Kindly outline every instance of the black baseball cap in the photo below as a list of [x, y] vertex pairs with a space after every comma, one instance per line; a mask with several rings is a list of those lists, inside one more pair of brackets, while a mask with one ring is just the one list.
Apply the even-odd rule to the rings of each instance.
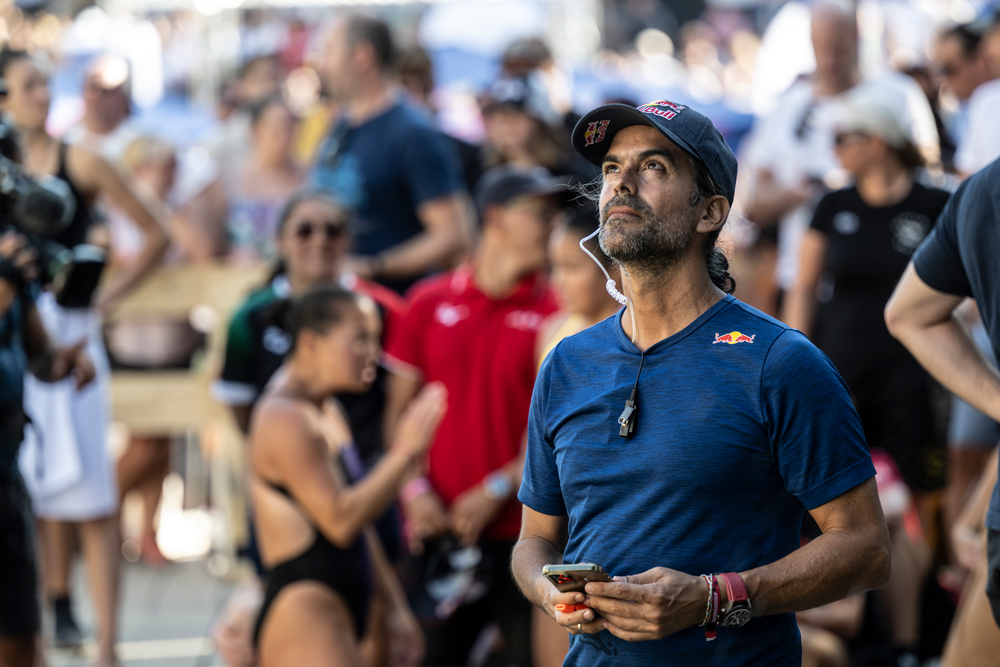
[[543, 168], [526, 170], [508, 166], [499, 166], [490, 169], [482, 176], [477, 185], [475, 195], [475, 204], [481, 216], [487, 206], [495, 204], [504, 205], [516, 198], [527, 196], [560, 196], [565, 194], [568, 187], [566, 183], [554, 178]]
[[737, 159], [719, 131], [708, 117], [689, 107], [664, 100], [659, 100], [636, 107], [624, 104], [607, 104], [590, 111], [579, 120], [572, 133], [572, 144], [577, 153], [590, 162], [600, 167], [615, 134], [625, 128], [637, 125], [647, 125], [657, 129], [680, 148], [704, 164], [723, 195], [732, 204], [734, 196], [737, 173]]

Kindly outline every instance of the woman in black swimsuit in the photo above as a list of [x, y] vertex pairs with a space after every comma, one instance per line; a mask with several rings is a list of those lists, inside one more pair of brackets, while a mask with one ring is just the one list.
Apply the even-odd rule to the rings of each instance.
[[373, 596], [378, 596], [386, 611], [397, 664], [418, 664], [423, 650], [420, 631], [370, 524], [389, 506], [426, 451], [445, 411], [445, 392], [439, 384], [429, 384], [407, 411], [394, 443], [366, 477], [358, 481], [358, 467], [346, 419], [333, 398], [334, 393], [364, 391], [374, 375], [378, 343], [358, 296], [336, 286], [314, 288], [292, 306], [289, 325], [294, 345], [254, 412], [250, 428], [251, 493], [261, 555], [270, 570], [263, 604], [255, 631], [259, 667], [362, 665], [358, 642], [366, 625]]

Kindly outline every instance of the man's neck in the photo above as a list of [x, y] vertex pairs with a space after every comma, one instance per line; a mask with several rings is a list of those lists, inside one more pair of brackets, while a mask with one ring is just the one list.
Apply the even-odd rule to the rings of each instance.
[[510, 295], [521, 281], [528, 276], [537, 271], [539, 267], [526, 266], [517, 253], [510, 252], [503, 248], [496, 247], [484, 241], [473, 260], [473, 280], [478, 289], [491, 298], [500, 299]]
[[[633, 344], [642, 351], [682, 330], [726, 295], [712, 283], [705, 269], [704, 261], [682, 261], [676, 265], [662, 271], [650, 272], [623, 267], [624, 292], [630, 299], [629, 309], [634, 309], [637, 331]], [[631, 313], [626, 312], [621, 319], [621, 325], [626, 335], [632, 338], [632, 324]]]
[[393, 105], [396, 100], [390, 87], [383, 77], [378, 76], [366, 82], [359, 82], [354, 95], [344, 106], [344, 114], [353, 126], [360, 125], [369, 120], [376, 117]]
[[821, 99], [838, 96], [850, 90], [860, 82], [860, 74], [856, 69], [847, 80], [828, 80], [817, 77], [813, 79], [813, 89], [816, 97]]

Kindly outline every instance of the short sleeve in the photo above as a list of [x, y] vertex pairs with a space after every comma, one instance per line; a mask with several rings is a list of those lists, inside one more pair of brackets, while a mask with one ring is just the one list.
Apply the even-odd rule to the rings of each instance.
[[553, 443], [546, 424], [546, 409], [554, 352], [547, 357], [536, 379], [530, 404], [527, 433], [527, 449], [523, 476], [518, 498], [523, 504], [540, 513], [552, 516], [565, 516], [567, 512], [561, 490]]
[[425, 371], [424, 354], [424, 334], [428, 323], [425, 315], [426, 309], [424, 300], [416, 299], [402, 314], [395, 317], [391, 328], [387, 330], [386, 365], [394, 372], [400, 375], [423, 375]]
[[831, 200], [831, 195], [827, 194], [818, 203], [811, 220], [810, 227], [826, 235], [830, 234], [832, 230], [833, 207]]
[[216, 400], [227, 405], [238, 406], [251, 405], [258, 395], [251, 375], [253, 362], [252, 337], [249, 321], [249, 314], [247, 308], [242, 308], [233, 316], [228, 328], [223, 368], [220, 377], [212, 384], [211, 393]]
[[949, 200], [937, 221], [934, 228], [914, 254], [913, 261], [917, 274], [923, 282], [937, 291], [960, 296], [972, 296], [972, 289], [961, 258], [958, 243], [958, 221], [962, 199], [970, 181], [966, 180]]
[[432, 128], [417, 126], [410, 131], [410, 135], [402, 146], [402, 163], [408, 188], [414, 205], [419, 205], [425, 202], [453, 193], [462, 189], [456, 156], [444, 137]]
[[875, 472], [860, 420], [851, 401], [846, 385], [830, 361], [798, 331], [788, 330], [779, 336], [769, 349], [762, 371], [762, 403], [774, 460], [787, 490], [809, 510], [819, 507], [874, 476]]

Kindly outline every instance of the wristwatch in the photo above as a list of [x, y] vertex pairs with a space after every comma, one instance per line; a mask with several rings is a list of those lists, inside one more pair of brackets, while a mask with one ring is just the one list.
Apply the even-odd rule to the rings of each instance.
[[513, 485], [510, 479], [506, 474], [499, 472], [492, 472], [485, 477], [483, 481], [484, 494], [488, 499], [499, 502], [506, 501], [512, 494], [514, 490]]
[[743, 626], [750, 620], [753, 614], [751, 605], [746, 587], [741, 577], [737, 573], [731, 572], [717, 575], [725, 582], [728, 594], [728, 602], [725, 608], [720, 611], [718, 623], [721, 628], [734, 628]]

